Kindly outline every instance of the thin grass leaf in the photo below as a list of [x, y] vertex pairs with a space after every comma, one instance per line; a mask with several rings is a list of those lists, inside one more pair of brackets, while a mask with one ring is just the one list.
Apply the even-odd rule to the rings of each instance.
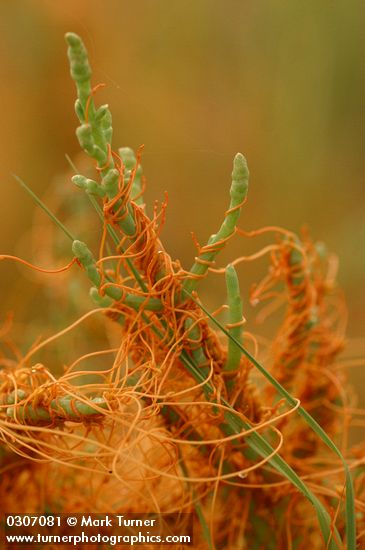
[[72, 234], [65, 226], [48, 208], [43, 202], [30, 188], [19, 176], [13, 174], [13, 176], [20, 185], [31, 197], [44, 211], [61, 230], [72, 240], [76, 240]]
[[[331, 519], [328, 513], [322, 504], [285, 460], [280, 455], [276, 454], [268, 460], [268, 463], [278, 472], [291, 482], [312, 504], [316, 512], [322, 534], [326, 543], [329, 541], [328, 550], [342, 550], [332, 538], [332, 532]], [[226, 423], [219, 426], [226, 435], [239, 434], [247, 430], [252, 429], [252, 425], [238, 416], [236, 411], [223, 399], [221, 399], [221, 404], [232, 410], [226, 411], [224, 417]], [[274, 449], [258, 432], [254, 432], [245, 438], [246, 442], [255, 453], [262, 458], [266, 458], [273, 453]], [[183, 352], [180, 358], [194, 378], [200, 383], [204, 382], [205, 378], [201, 370], [194, 365], [189, 356], [185, 357]], [[213, 395], [214, 389], [209, 382], [202, 386], [207, 399]], [[334, 531], [337, 537], [340, 538], [335, 527]], [[353, 548], [349, 547], [349, 550], [356, 550]]]
[[[353, 485], [351, 473], [347, 463], [341, 452], [327, 434], [310, 414], [300, 405], [297, 410], [311, 428], [329, 448], [332, 451], [339, 457], [344, 467], [346, 484], [346, 524], [347, 546], [348, 550], [356, 550], [356, 530], [355, 507], [355, 501]], [[291, 406], [295, 406], [296, 401], [291, 395], [243, 346], [243, 345], [230, 334], [220, 322], [216, 320], [202, 304], [186, 291], [189, 296], [202, 310], [217, 327], [238, 347], [269, 382], [274, 386], [277, 391]]]

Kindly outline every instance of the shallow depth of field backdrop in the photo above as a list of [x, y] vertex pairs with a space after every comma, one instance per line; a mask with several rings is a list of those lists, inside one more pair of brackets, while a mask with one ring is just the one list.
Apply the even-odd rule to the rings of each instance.
[[[145, 146], [142, 162], [148, 182], [147, 203], [168, 191], [169, 205], [163, 240], [169, 252], [189, 267], [195, 251], [190, 235], [192, 229], [203, 244], [217, 225], [227, 204], [232, 158], [240, 150], [248, 159], [251, 176], [248, 202], [243, 211], [240, 225], [248, 230], [275, 224], [297, 231], [306, 223], [313, 237], [324, 241], [340, 258], [339, 279], [347, 297], [349, 316], [347, 356], [364, 355], [363, 328], [365, 324], [364, 276], [365, 272], [365, 35], [363, 31], [365, 4], [362, 0], [254, 1], [164, 0], [129, 2], [122, 0], [61, 0], [25, 0], [3, 3], [0, 10], [0, 93], [1, 104], [0, 163], [1, 198], [0, 205], [0, 253], [16, 253], [32, 261], [29, 233], [36, 207], [14, 181], [10, 173], [17, 173], [43, 197], [52, 196], [52, 183], [63, 176], [65, 189], [71, 185], [65, 155], [80, 154], [74, 132], [77, 120], [73, 110], [75, 92], [69, 74], [63, 33], [71, 29], [82, 36], [89, 50], [94, 83], [104, 82], [107, 87], [98, 92], [97, 103], [109, 102], [114, 117], [114, 146]], [[34, 339], [34, 326], [53, 331], [45, 295], [38, 291], [38, 280], [24, 268], [2, 262], [0, 266], [1, 290], [1, 323], [10, 309], [16, 314], [13, 336], [22, 350]], [[265, 274], [265, 259], [257, 263], [239, 266], [249, 330], [269, 336], [270, 322], [262, 327], [255, 325], [255, 311], [247, 304], [250, 285]], [[220, 265], [230, 258], [259, 249], [259, 243], [236, 239], [221, 259]], [[211, 308], [222, 301], [224, 289], [218, 281], [201, 293]], [[354, 368], [350, 375], [359, 388], [364, 373]], [[62, 325], [64, 305], [57, 322]]]

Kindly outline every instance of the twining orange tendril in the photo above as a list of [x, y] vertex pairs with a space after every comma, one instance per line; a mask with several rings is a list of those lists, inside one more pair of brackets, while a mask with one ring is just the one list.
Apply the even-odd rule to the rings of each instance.
[[66, 266], [60, 268], [54, 269], [48, 269], [42, 268], [24, 260], [16, 256], [8, 255], [0, 255], [0, 260], [9, 260], [17, 262], [26, 266], [36, 271], [44, 273], [54, 274], [66, 271], [71, 268], [73, 264], [78, 263], [77, 258], [73, 258]]

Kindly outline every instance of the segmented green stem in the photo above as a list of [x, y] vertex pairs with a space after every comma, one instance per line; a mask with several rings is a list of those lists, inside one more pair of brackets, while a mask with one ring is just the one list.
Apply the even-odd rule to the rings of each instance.
[[[111, 151], [112, 127], [112, 117], [107, 105], [103, 105], [96, 110], [92, 96], [91, 77], [91, 71], [88, 59], [87, 51], [80, 37], [73, 33], [66, 33], [71, 76], [75, 82], [78, 96], [75, 106], [75, 111], [82, 125], [75, 130], [81, 146], [87, 154], [96, 160], [102, 177], [100, 185], [95, 181], [78, 174], [72, 178], [74, 183], [85, 190], [89, 195], [102, 197], [106, 196], [110, 200], [114, 199], [119, 192], [120, 171], [116, 169]], [[121, 208], [118, 223], [123, 233], [135, 241], [136, 236], [136, 226], [132, 208], [128, 200], [123, 204], [118, 200], [114, 206], [114, 212]], [[124, 177], [128, 178], [131, 174], [131, 170], [135, 167], [136, 161], [134, 154], [129, 148], [121, 148], [122, 160], [126, 163]], [[140, 166], [136, 171], [132, 188], [132, 194], [140, 190], [142, 172]], [[141, 276], [133, 269], [134, 275], [141, 288], [145, 290]], [[108, 230], [113, 228], [108, 223]]]
[[22, 390], [18, 390], [15, 396], [15, 392], [9, 395], [8, 400], [7, 417], [14, 418], [22, 422], [29, 422], [34, 423], [51, 421], [56, 418], [60, 420], [65, 420], [77, 422], [87, 419], [92, 419], [93, 417], [102, 415], [103, 413], [92, 405], [94, 405], [100, 409], [108, 410], [109, 406], [105, 399], [101, 397], [95, 397], [89, 400], [89, 404], [69, 396], [53, 399], [46, 408], [38, 404], [35, 408], [31, 403], [17, 404], [13, 406], [16, 401], [21, 401], [25, 399], [25, 394]]
[[210, 265], [214, 260], [218, 253], [224, 246], [226, 240], [234, 234], [238, 220], [240, 215], [241, 207], [247, 195], [249, 173], [245, 157], [241, 153], [237, 153], [234, 159], [232, 175], [232, 182], [230, 190], [230, 205], [223, 222], [217, 234], [211, 235], [206, 246], [202, 250], [192, 267], [190, 271], [192, 277], [187, 279], [184, 283], [183, 289], [189, 292], [193, 291], [196, 287], [199, 281], [206, 273]]
[[[137, 160], [133, 150], [128, 147], [123, 147], [118, 150], [119, 155], [122, 160], [125, 167], [125, 173], [124, 175], [126, 179], [130, 178], [132, 171], [136, 168]], [[143, 197], [141, 196], [142, 188], [142, 175], [143, 173], [142, 166], [139, 164], [136, 170], [133, 181], [130, 193], [131, 200], [133, 200], [136, 204], [141, 205], [143, 204]]]
[[[90, 281], [95, 285], [91, 290], [91, 296], [95, 299], [98, 290], [101, 286], [102, 281], [100, 273], [96, 265], [96, 262], [94, 256], [85, 243], [75, 240], [72, 245], [72, 249], [75, 256], [83, 266]], [[117, 301], [123, 299], [123, 303], [132, 308], [138, 310], [142, 305], [146, 310], [158, 311], [162, 309], [161, 301], [153, 297], [148, 298], [131, 294], [132, 293], [125, 292], [124, 294], [122, 290], [113, 284], [107, 285], [105, 287], [105, 293], [112, 299]], [[110, 302], [103, 300], [97, 300], [98, 305], [102, 307], [106, 307], [110, 305]]]
[[[234, 266], [228, 265], [225, 272], [228, 304], [229, 310], [229, 325], [236, 325], [228, 327], [229, 335], [241, 342], [242, 340], [243, 326], [243, 310], [238, 277]], [[236, 345], [231, 338], [228, 338], [228, 354], [226, 363], [224, 367], [224, 371], [234, 371], [238, 368], [242, 354], [240, 349]]]
[[[194, 320], [190, 317], [186, 319], [185, 324], [186, 329], [189, 330], [188, 335], [192, 341], [190, 344], [191, 354], [197, 366], [201, 366], [207, 363], [207, 359], [203, 349], [200, 343], [200, 330], [198, 325], [194, 324]], [[210, 369], [206, 369], [208, 374], [209, 370]]]
[[76, 85], [78, 98], [75, 104], [75, 111], [81, 123], [76, 132], [80, 144], [87, 154], [96, 160], [104, 176], [114, 167], [114, 161], [110, 154], [110, 147], [112, 135], [112, 117], [107, 105], [103, 105], [96, 110], [92, 96], [91, 79], [91, 69], [89, 64], [87, 51], [80, 37], [73, 33], [67, 33], [66, 37], [71, 76]]

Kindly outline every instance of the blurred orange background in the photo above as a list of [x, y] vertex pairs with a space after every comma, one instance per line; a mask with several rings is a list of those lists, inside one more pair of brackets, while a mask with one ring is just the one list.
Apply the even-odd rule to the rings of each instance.
[[[165, 189], [169, 194], [168, 216], [162, 238], [169, 252], [188, 268], [195, 253], [189, 232], [194, 231], [202, 244], [217, 228], [227, 207], [232, 159], [238, 150], [247, 156], [251, 174], [249, 200], [242, 213], [241, 226], [248, 230], [275, 224], [297, 231], [306, 224], [315, 239], [322, 240], [340, 257], [339, 280], [344, 289], [349, 307], [349, 345], [353, 357], [364, 352], [365, 301], [364, 297], [365, 249], [364, 184], [365, 162], [365, 32], [365, 3], [359, 0], [334, 1], [278, 2], [273, 0], [213, 2], [206, 0], [167, 1], [81, 0], [26, 0], [1, 4], [0, 71], [1, 124], [0, 171], [3, 196], [0, 205], [0, 252], [17, 254], [22, 236], [32, 224], [35, 206], [10, 175], [16, 173], [42, 196], [55, 178], [68, 171], [65, 153], [74, 156], [80, 151], [74, 133], [77, 122], [73, 109], [75, 91], [69, 73], [63, 34], [70, 30], [81, 34], [87, 46], [93, 70], [93, 82], [107, 84], [96, 96], [99, 103], [109, 102], [114, 118], [114, 147], [145, 145], [142, 163], [148, 181], [147, 202], [163, 198]], [[22, 269], [4, 262], [0, 263], [2, 319], [10, 308], [22, 316], [19, 296], [31, 283]], [[255, 319], [246, 302], [250, 284], [264, 275], [265, 263], [239, 267], [248, 320]], [[218, 264], [262, 246], [237, 238]], [[202, 290], [203, 296], [213, 305], [224, 302], [223, 286], [218, 282]], [[360, 383], [361, 371], [353, 373], [353, 381]], [[72, 185], [65, 175], [64, 188]]]

